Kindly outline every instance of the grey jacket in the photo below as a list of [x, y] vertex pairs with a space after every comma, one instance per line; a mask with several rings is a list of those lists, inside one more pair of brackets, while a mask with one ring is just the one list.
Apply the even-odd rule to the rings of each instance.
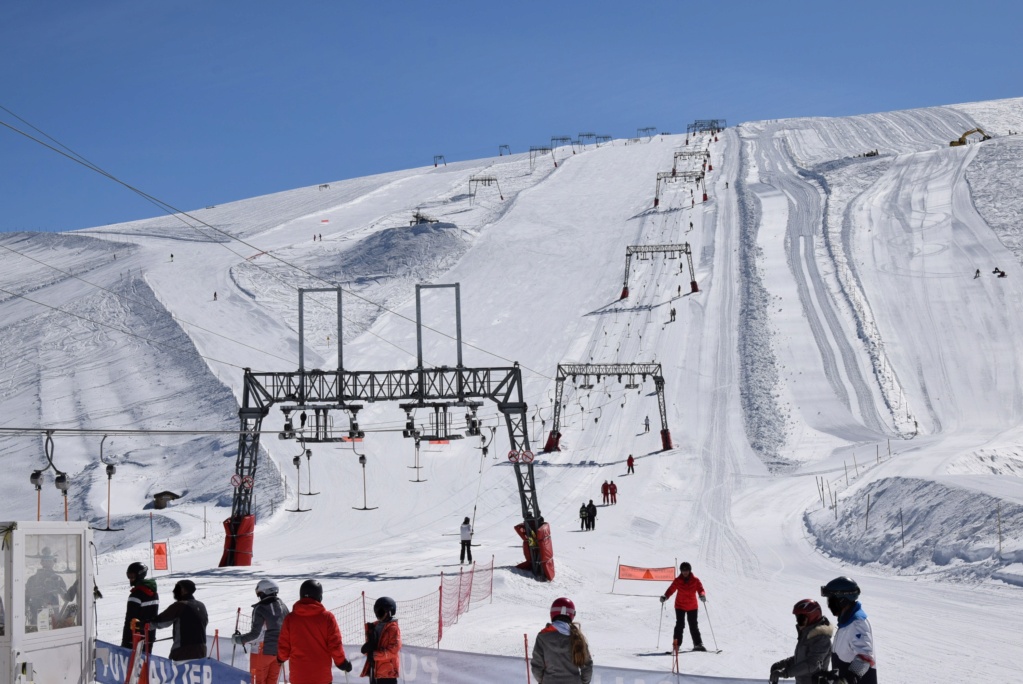
[[814, 675], [829, 671], [829, 661], [832, 649], [832, 637], [836, 629], [830, 624], [826, 617], [822, 617], [820, 621], [802, 628], [799, 633], [795, 649], [794, 656], [782, 661], [784, 668], [781, 674], [783, 678], [795, 677], [796, 684], [816, 684]]
[[570, 637], [560, 633], [553, 625], [549, 624], [536, 636], [531, 662], [532, 674], [538, 684], [589, 684], [591, 680], [593, 664], [591, 659], [580, 668], [573, 663], [570, 648]]
[[240, 636], [238, 640], [244, 643], [257, 639], [265, 626], [265, 632], [263, 639], [262, 653], [268, 655], [278, 655], [278, 639], [284, 618], [289, 612], [287, 607], [282, 600], [275, 595], [263, 597], [258, 603], [253, 605], [253, 610], [251, 622], [251, 628], [249, 632]]

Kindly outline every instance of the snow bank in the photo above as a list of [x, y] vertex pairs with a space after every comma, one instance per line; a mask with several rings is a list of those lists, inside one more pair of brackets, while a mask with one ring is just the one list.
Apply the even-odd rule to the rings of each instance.
[[[956, 580], [976, 580], [990, 577], [1016, 563], [1023, 562], [1023, 507], [973, 490], [922, 479], [897, 477], [877, 480], [839, 495], [837, 518], [834, 508], [821, 508], [805, 513], [804, 523], [821, 551], [850, 563], [883, 565], [901, 573], [933, 572]], [[1004, 544], [999, 554], [999, 526]]]

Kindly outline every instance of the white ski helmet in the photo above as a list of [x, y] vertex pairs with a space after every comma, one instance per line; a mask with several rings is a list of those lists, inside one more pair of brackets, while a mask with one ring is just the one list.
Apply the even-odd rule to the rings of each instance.
[[256, 590], [257, 595], [261, 597], [269, 595], [277, 595], [279, 591], [279, 586], [273, 580], [267, 579], [262, 579], [257, 583]]

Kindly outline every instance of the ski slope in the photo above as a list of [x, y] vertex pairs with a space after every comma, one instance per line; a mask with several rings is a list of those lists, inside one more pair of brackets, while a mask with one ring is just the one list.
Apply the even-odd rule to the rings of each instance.
[[[63, 234], [0, 235], [1, 428], [178, 429], [207, 434], [115, 435], [104, 442], [105, 457], [119, 464], [112, 515], [122, 534], [97, 534], [100, 569], [100, 637], [117, 640], [122, 618], [123, 566], [147, 555], [151, 494], [168, 488], [185, 496], [154, 517], [157, 538], [171, 538], [173, 575], [195, 578], [214, 627], [231, 631], [237, 606], [248, 607], [257, 578], [273, 576], [291, 601], [305, 577], [320, 578], [331, 607], [366, 593], [410, 600], [436, 590], [439, 572], [458, 572], [456, 531], [464, 515], [475, 516], [477, 560], [496, 560], [494, 605], [480, 605], [445, 630], [444, 648], [518, 656], [524, 634], [539, 631], [555, 596], [571, 596], [598, 663], [637, 668], [670, 667], [636, 655], [656, 649], [662, 585], [613, 581], [616, 563], [663, 567], [688, 559], [708, 590], [708, 610], [700, 618], [705, 641], [724, 652], [686, 657], [684, 673], [758, 679], [793, 648], [791, 605], [839, 574], [858, 580], [877, 642], [879, 675], [887, 681], [1012, 681], [1023, 653], [1014, 618], [1023, 605], [1023, 455], [1019, 431], [1023, 274], [1008, 220], [1020, 191], [1017, 129], [1023, 119], [1023, 99], [829, 119], [813, 118], [752, 122], [688, 142], [712, 152], [706, 202], [683, 185], [666, 185], [659, 209], [652, 209], [656, 173], [670, 169], [684, 135], [555, 150], [555, 158], [514, 155], [347, 180], [166, 217]], [[223, 539], [218, 522], [229, 515], [242, 369], [289, 371], [298, 368], [297, 287], [344, 286], [344, 366], [349, 370], [408, 369], [416, 364], [415, 283], [459, 283], [466, 366], [522, 366], [533, 449], [541, 448], [550, 426], [557, 363], [662, 363], [673, 449], [661, 452], [656, 398], [650, 378], [636, 391], [609, 377], [588, 390], [565, 384], [562, 451], [540, 456], [535, 469], [540, 510], [552, 527], [558, 577], [542, 585], [512, 567], [523, 559], [512, 528], [522, 518], [504, 430], [492, 405], [482, 408], [486, 436], [498, 429], [485, 459], [475, 438], [423, 448], [421, 483], [412, 482], [413, 443], [400, 437], [405, 415], [394, 405], [368, 405], [358, 416], [367, 437], [361, 445], [316, 445], [300, 476], [304, 513], [294, 513], [296, 442], [262, 438], [270, 459], [258, 471], [254, 506], [258, 520], [253, 567], [217, 569]], [[107, 491], [97, 436], [56, 435], [54, 461], [72, 475], [72, 516], [104, 522]], [[0, 456], [11, 475], [0, 482], [4, 518], [31, 518], [36, 502], [27, 474], [44, 463], [39, 432], [0, 435]], [[449, 291], [429, 290], [423, 296], [424, 360], [432, 366], [456, 363], [454, 309]], [[335, 369], [337, 353], [333, 296], [308, 296], [305, 367]], [[689, 273], [674, 259], [632, 260], [629, 299], [619, 300], [627, 245], [689, 242], [700, 292], [689, 294]], [[609, 479], [619, 485], [618, 505], [599, 508], [595, 532], [579, 532], [578, 510]], [[996, 137], [978, 145], [949, 149], [948, 141], [979, 125]], [[51, 485], [43, 493], [44, 517], [57, 520], [64, 510]], [[470, 198], [469, 177], [498, 176], [501, 188], [482, 187]], [[440, 223], [409, 227], [416, 209]], [[263, 428], [280, 430], [283, 416], [274, 409]], [[625, 475], [628, 454], [636, 456], [636, 475]], [[670, 614], [660, 638], [670, 642]]]

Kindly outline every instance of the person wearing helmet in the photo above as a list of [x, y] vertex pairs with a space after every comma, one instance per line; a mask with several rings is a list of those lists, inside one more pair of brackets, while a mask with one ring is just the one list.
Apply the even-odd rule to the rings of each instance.
[[317, 580], [306, 579], [299, 588], [300, 598], [293, 606], [292, 610], [283, 620], [277, 644], [277, 661], [281, 664], [290, 661], [290, 684], [328, 684], [332, 681], [331, 662], [344, 672], [351, 672], [352, 664], [346, 657], [342, 644], [342, 636], [335, 616], [322, 605], [323, 591], [321, 584]]
[[287, 607], [278, 596], [279, 587], [273, 580], [263, 579], [256, 584], [257, 603], [253, 605], [250, 632], [242, 634], [236, 631], [232, 638], [233, 643], [240, 645], [256, 640], [263, 632], [263, 637], [257, 652], [254, 646], [250, 659], [250, 669], [252, 676], [252, 684], [275, 684], [279, 678], [280, 665], [277, 661], [279, 635], [283, 621], [289, 612]]
[[173, 627], [173, 642], [169, 656], [171, 660], [180, 661], [200, 659], [206, 657], [206, 629], [209, 621], [205, 605], [194, 598], [196, 586], [191, 580], [184, 579], [177, 582], [173, 590], [174, 603], [154, 618], [151, 627], [155, 629]]
[[[133, 562], [126, 568], [126, 576], [130, 585], [130, 590], [122, 633], [121, 647], [129, 649], [133, 648], [131, 623], [133, 619], [138, 619], [138, 625], [153, 622], [159, 612], [159, 599], [156, 580], [147, 578], [148, 568], [143, 562]], [[146, 652], [151, 652], [155, 637], [155, 633], [150, 631], [147, 641]]]
[[693, 651], [707, 651], [703, 645], [698, 623], [698, 609], [697, 596], [700, 601], [706, 602], [706, 594], [701, 581], [691, 571], [691, 564], [683, 561], [680, 565], [680, 574], [669, 586], [665, 594], [660, 597], [661, 603], [665, 603], [671, 595], [677, 591], [674, 607], [676, 614], [676, 621], [673, 637], [673, 649], [677, 651], [681, 647], [684, 635], [685, 623], [688, 619], [694, 645]]
[[796, 619], [797, 639], [794, 655], [773, 664], [770, 671], [770, 684], [777, 684], [780, 678], [795, 678], [796, 684], [817, 684], [822, 681], [821, 676], [829, 671], [829, 659], [831, 655], [831, 640], [835, 630], [828, 620], [822, 613], [820, 605], [812, 599], [803, 599], [796, 603], [792, 611]]
[[855, 580], [843, 576], [834, 579], [827, 584], [821, 587], [821, 595], [827, 599], [828, 608], [837, 619], [837, 629], [834, 639], [831, 663], [833, 668], [837, 669], [840, 677], [850, 684], [877, 684], [877, 676], [871, 626], [859, 601], [860, 589]]
[[400, 673], [400, 652], [402, 645], [400, 627], [394, 618], [397, 608], [395, 600], [385, 596], [376, 600], [373, 608], [377, 621], [366, 624], [366, 641], [361, 648], [361, 652], [366, 655], [366, 662], [359, 676], [370, 678], [371, 684], [397, 684]]
[[530, 665], [532, 673], [538, 684], [589, 684], [592, 677], [593, 662], [586, 639], [579, 627], [574, 621], [576, 610], [573, 602], [567, 598], [558, 598], [552, 604], [550, 610], [551, 621], [536, 636]]

